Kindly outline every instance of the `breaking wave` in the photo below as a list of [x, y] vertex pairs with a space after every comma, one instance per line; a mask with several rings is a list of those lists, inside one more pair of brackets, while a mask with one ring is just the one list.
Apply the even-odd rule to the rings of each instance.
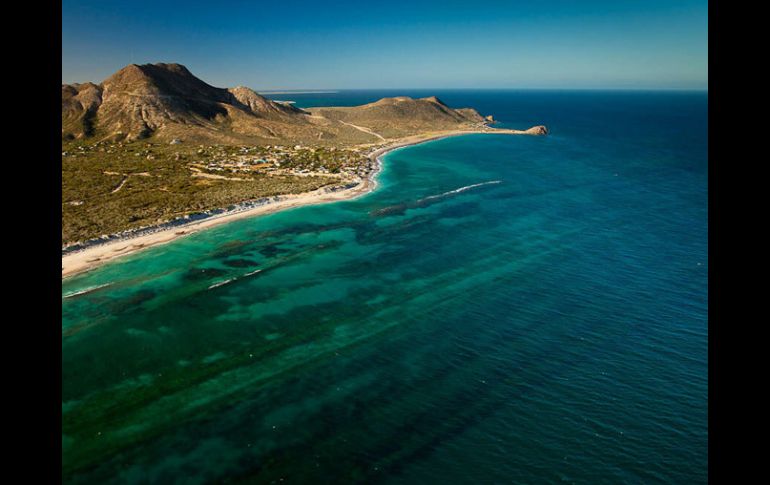
[[231, 282], [235, 280], [237, 278], [232, 278], [226, 280], [215, 283], [209, 286], [208, 289], [211, 289], [222, 286]]
[[432, 195], [419, 200], [419, 202], [436, 199], [463, 192], [477, 187], [494, 184], [498, 184], [502, 182], [502, 180], [492, 180], [494, 181], [489, 181], [470, 185], [466, 186], [436, 195]]
[[262, 269], [256, 269], [256, 270], [246, 273], [240, 277], [236, 277], [228, 279], [212, 284], [208, 288], [209, 290], [228, 284], [239, 279], [240, 278], [244, 278], [258, 273], [262, 271]]
[[93, 292], [97, 290], [111, 285], [113, 283], [107, 283], [103, 284], [89, 287], [73, 292], [65, 294], [62, 297], [63, 299], [70, 298]]

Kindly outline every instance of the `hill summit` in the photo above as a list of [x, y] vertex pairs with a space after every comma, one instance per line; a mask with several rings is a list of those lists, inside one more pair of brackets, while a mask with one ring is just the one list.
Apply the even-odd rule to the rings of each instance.
[[175, 63], [127, 65], [100, 83], [62, 84], [62, 139], [102, 140], [106, 139], [130, 141], [152, 137], [162, 140], [180, 139], [196, 142], [231, 144], [311, 143], [322, 144], [352, 144], [377, 142], [386, 137], [405, 136], [431, 130], [456, 129], [484, 124], [486, 119], [473, 109], [451, 109], [434, 96], [418, 99], [407, 97], [384, 98], [373, 103], [356, 107], [299, 109], [289, 104], [272, 101], [247, 87], [221, 88], [211, 86], [194, 75], [183, 65]]

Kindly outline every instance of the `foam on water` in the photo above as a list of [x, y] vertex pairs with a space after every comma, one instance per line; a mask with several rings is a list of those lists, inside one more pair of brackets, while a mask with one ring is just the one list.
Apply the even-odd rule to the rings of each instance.
[[236, 280], [238, 278], [230, 278], [232, 279], [228, 279], [218, 282], [217, 282], [209, 286], [208, 289], [211, 289], [223, 286]]
[[437, 199], [448, 196], [463, 192], [477, 187], [494, 184], [498, 184], [502, 182], [501, 180], [495, 180], [469, 185], [465, 186], [439, 194], [426, 197], [419, 200], [422, 201]]
[[98, 285], [92, 286], [79, 290], [66, 293], [62, 295], [62, 298], [65, 299], [74, 297], [90, 293], [102, 288], [104, 288], [111, 285], [111, 283], [105, 283]]

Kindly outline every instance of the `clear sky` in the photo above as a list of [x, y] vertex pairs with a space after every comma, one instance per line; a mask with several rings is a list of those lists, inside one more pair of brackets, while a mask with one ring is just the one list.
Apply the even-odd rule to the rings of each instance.
[[62, 0], [62, 83], [100, 81], [129, 63], [179, 62], [210, 84], [221, 87], [244, 85], [257, 89], [472, 88], [553, 88], [708, 89], [708, 4], [706, 0], [562, 0], [400, 1], [259, 1]]

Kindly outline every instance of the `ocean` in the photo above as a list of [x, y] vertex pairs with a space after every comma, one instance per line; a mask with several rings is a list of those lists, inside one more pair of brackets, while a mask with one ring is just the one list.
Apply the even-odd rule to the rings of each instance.
[[141, 252], [62, 282], [62, 470], [65, 483], [579, 483], [707, 483], [708, 93], [700, 92], [400, 90], [275, 96], [300, 106], [355, 105], [394, 95], [437, 96], [451, 107], [473, 107], [500, 120], [499, 127], [524, 129], [542, 123], [552, 132], [547, 136], [466, 135], [398, 149], [385, 155], [376, 191], [356, 199], [294, 209], [226, 224]]

